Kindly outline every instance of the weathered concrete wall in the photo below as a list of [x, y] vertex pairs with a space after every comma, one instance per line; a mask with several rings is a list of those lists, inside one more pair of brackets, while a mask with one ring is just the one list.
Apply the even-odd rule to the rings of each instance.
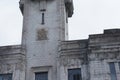
[[59, 48], [60, 53], [59, 51], [58, 66], [59, 76], [59, 80], [68, 80], [68, 69], [77, 68], [81, 68], [82, 72], [82, 78], [83, 80], [87, 80], [88, 76], [87, 78], [88, 74], [88, 72], [87, 68], [88, 70], [87, 66], [88, 68], [87, 63], [87, 54], [88, 40], [79, 40], [77, 41], [67, 41], [61, 42], [60, 49]]
[[[24, 10], [23, 17], [24, 15], [23, 26], [23, 31], [22, 46], [26, 54], [26, 80], [34, 80], [35, 78], [35, 72], [49, 71], [48, 72], [48, 76], [52, 76], [47, 78], [49, 78], [49, 80], [57, 80], [57, 62], [57, 57], [59, 42], [64, 40], [67, 39], [68, 34], [67, 31], [67, 24], [66, 20], [67, 16], [66, 11], [64, 0], [29, 0], [25, 0], [24, 6]], [[40, 23], [43, 21], [43, 17], [44, 19], [44, 24]], [[45, 5], [42, 5], [43, 1]], [[43, 70], [41, 69], [46, 68]], [[40, 9], [43, 8], [45, 9]], [[44, 13], [44, 16], [43, 15]]]
[[8, 73], [12, 74], [12, 80], [24, 80], [25, 78], [25, 56], [26, 55], [22, 54], [21, 47], [20, 45], [15, 45], [17, 46], [8, 46], [0, 47], [0, 74], [8, 74]]
[[[116, 29], [112, 30], [105, 30], [104, 34], [90, 35], [89, 42], [89, 52], [88, 56], [89, 64], [90, 76], [90, 80], [111, 80], [110, 74], [109, 63], [110, 62], [120, 62], [120, 31], [119, 29], [115, 30]], [[119, 76], [116, 76], [119, 77], [120, 77], [120, 76], [119, 73], [120, 74], [120, 73], [117, 72], [116, 74], [119, 75]], [[114, 67], [116, 67], [116, 70], [118, 70], [117, 66], [118, 67], [119, 67], [118, 65]]]
[[[59, 56], [58, 63], [59, 61], [58, 67], [58, 71], [60, 71], [59, 76], [60, 74], [60, 80], [64, 80], [68, 80], [68, 71], [66, 71], [70, 68], [81, 68], [82, 72], [82, 79], [85, 80], [111, 80], [109, 64], [110, 62], [114, 62], [115, 63], [115, 67], [117, 78], [119, 80], [120, 76], [120, 74], [119, 70], [120, 70], [118, 62], [120, 62], [120, 29], [114, 29], [110, 30], [105, 30], [103, 34], [100, 34], [90, 35], [88, 40], [69, 41], [67, 41], [61, 42], [60, 48], [59, 51]], [[64, 76], [64, 79], [63, 78]]]

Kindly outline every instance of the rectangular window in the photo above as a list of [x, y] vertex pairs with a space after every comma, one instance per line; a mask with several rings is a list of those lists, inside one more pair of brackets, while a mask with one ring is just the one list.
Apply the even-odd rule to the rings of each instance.
[[111, 80], [117, 80], [116, 73], [115, 66], [114, 62], [110, 62], [109, 64], [110, 70], [110, 72]]
[[68, 69], [68, 80], [82, 80], [81, 71], [81, 69], [79, 68], [75, 68], [77, 69]]
[[12, 74], [0, 74], [0, 80], [12, 80]]
[[120, 71], [120, 62], [118, 62], [119, 69]]
[[36, 73], [35, 74], [35, 80], [48, 80], [48, 72], [38, 72]]

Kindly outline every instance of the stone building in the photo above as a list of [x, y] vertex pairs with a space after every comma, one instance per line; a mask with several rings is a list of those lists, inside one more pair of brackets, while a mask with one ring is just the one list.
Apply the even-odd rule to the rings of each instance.
[[23, 27], [22, 40], [22, 44], [20, 45], [6, 46], [1, 46], [0, 49], [0, 80], [120, 80], [120, 29], [114, 29], [104, 30], [104, 34], [100, 34], [90, 35], [88, 39], [82, 40], [77, 40], [69, 41], [68, 38], [68, 22], [67, 18], [72, 17], [73, 11], [73, 4], [72, 0], [20, 0], [20, 8], [23, 15]]

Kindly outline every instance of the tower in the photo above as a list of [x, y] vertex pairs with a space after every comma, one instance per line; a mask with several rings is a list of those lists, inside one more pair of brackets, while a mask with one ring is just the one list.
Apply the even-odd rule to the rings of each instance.
[[67, 26], [68, 20], [67, 22], [68, 17], [71, 17], [73, 13], [73, 4], [72, 0], [21, 0], [20, 3], [20, 8], [23, 15], [23, 26], [22, 45], [23, 51], [26, 55], [26, 79], [24, 80], [40, 80], [37, 78], [41, 78], [41, 76], [45, 76], [43, 78], [43, 80], [57, 80], [57, 60], [58, 52], [59, 42], [62, 41], [66, 40], [68, 37], [68, 33], [67, 29], [68, 25]]

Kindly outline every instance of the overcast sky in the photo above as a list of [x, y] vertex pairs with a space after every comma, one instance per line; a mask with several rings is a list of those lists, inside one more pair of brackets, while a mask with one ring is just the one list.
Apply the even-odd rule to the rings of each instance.
[[[74, 13], [73, 17], [69, 19], [69, 39], [72, 40], [80, 39], [84, 39], [88, 38], [88, 35], [91, 34], [95, 34], [102, 33], [104, 29], [119, 28], [120, 28], [120, 0], [74, 0]], [[19, 3], [18, 5], [19, 0], [1, 0], [0, 5], [0, 44], [1, 46], [19, 44], [21, 43], [22, 22], [22, 18], [23, 18], [20, 12], [19, 7]]]

